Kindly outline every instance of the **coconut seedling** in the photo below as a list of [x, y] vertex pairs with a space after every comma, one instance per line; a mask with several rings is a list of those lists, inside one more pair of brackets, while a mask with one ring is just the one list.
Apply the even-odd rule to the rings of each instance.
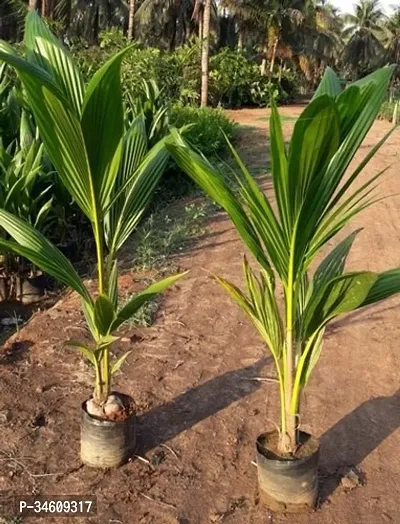
[[117, 339], [115, 331], [146, 302], [175, 282], [182, 274], [171, 276], [151, 285], [120, 307], [118, 297], [118, 253], [142, 217], [168, 161], [169, 155], [163, 139], [149, 148], [143, 115], [138, 115], [127, 130], [124, 126], [124, 111], [120, 80], [120, 68], [126, 49], [114, 56], [96, 72], [87, 85], [69, 54], [34, 11], [27, 15], [25, 30], [26, 57], [19, 56], [5, 41], [0, 44], [0, 59], [15, 68], [33, 112], [45, 148], [62, 182], [91, 224], [96, 249], [97, 267], [97, 291], [91, 294], [70, 262], [45, 236], [26, 222], [0, 208], [0, 225], [13, 240], [0, 238], [0, 246], [30, 260], [33, 264], [71, 288], [80, 295], [84, 313], [93, 343], [87, 345], [78, 341], [69, 341], [94, 367], [95, 383], [93, 397], [83, 403], [81, 460], [92, 466], [110, 467], [118, 465], [127, 459], [134, 447], [133, 402], [130, 397], [111, 393], [111, 380], [128, 356], [129, 351], [118, 360], [111, 359], [110, 348]]
[[[260, 436], [257, 442], [257, 458], [261, 495], [273, 510], [286, 510], [315, 505], [317, 491], [318, 441], [300, 430], [302, 394], [320, 357], [326, 326], [336, 317], [385, 299], [400, 291], [400, 269], [392, 269], [379, 274], [369, 271], [345, 272], [345, 262], [358, 231], [351, 233], [343, 240], [316, 266], [316, 259], [338, 233], [358, 214], [377, 200], [374, 194], [376, 182], [385, 172], [378, 173], [363, 183], [358, 181], [363, 169], [387, 138], [390, 132], [370, 151], [353, 172], [346, 174], [349, 165], [378, 114], [392, 75], [392, 68], [386, 67], [343, 90], [335, 73], [328, 69], [313, 99], [297, 120], [288, 148], [284, 142], [279, 114], [272, 103], [270, 122], [270, 149], [273, 196], [265, 194], [253, 178], [232, 146], [232, 152], [240, 169], [237, 177], [239, 192], [234, 194], [214, 165], [190, 148], [177, 131], [167, 147], [179, 165], [202, 189], [228, 213], [242, 240], [258, 265], [258, 271], [245, 257], [243, 265], [245, 292], [221, 277], [215, 278], [248, 316], [259, 332], [274, 360], [280, 395], [280, 428]], [[284, 291], [284, 305], [280, 307], [277, 289]]]

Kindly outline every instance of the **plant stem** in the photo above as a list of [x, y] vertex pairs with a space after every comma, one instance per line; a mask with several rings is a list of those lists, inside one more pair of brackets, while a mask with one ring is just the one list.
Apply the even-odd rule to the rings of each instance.
[[281, 419], [281, 433], [286, 435], [286, 409], [285, 388], [284, 379], [285, 373], [281, 370], [280, 366], [279, 361], [275, 360], [276, 368], [278, 376], [279, 388], [280, 397]]
[[298, 412], [299, 403], [301, 390], [301, 380], [305, 363], [308, 357], [314, 346], [315, 340], [317, 337], [317, 332], [309, 339], [302, 353], [298, 363], [295, 378], [290, 408], [290, 412], [295, 416]]
[[101, 377], [100, 367], [99, 363], [96, 358], [95, 370], [96, 380], [95, 384], [94, 397], [95, 402], [99, 404], [101, 403], [103, 388]]
[[98, 270], [98, 288], [99, 294], [103, 294], [105, 290], [104, 265], [104, 254], [102, 232], [100, 229], [98, 217], [93, 225], [93, 228], [96, 246], [96, 250]]
[[[93, 223], [93, 229], [96, 247], [97, 262], [98, 268], [98, 293], [103, 295], [106, 290], [105, 285], [104, 263], [103, 232], [100, 226], [100, 218], [96, 205], [95, 210], [95, 219]], [[98, 383], [96, 387], [98, 391], [98, 398], [95, 400], [102, 406], [108, 399], [110, 387], [109, 380], [109, 350], [106, 346], [101, 352], [101, 356], [99, 360], [98, 379]]]
[[285, 361], [284, 385], [285, 393], [285, 433], [282, 429], [279, 446], [281, 453], [294, 453], [297, 446], [296, 423], [296, 415], [292, 414], [291, 409], [291, 403], [295, 370], [295, 355], [293, 341], [294, 311], [295, 297], [294, 266], [294, 248], [296, 236], [296, 227], [291, 242], [290, 256], [288, 272], [288, 281], [285, 292], [286, 302], [286, 330]]
[[97, 404], [101, 406], [101, 405], [105, 404], [109, 396], [110, 392], [109, 367], [109, 347], [101, 349], [101, 353], [97, 362], [96, 371], [96, 383], [94, 393], [94, 398]]
[[102, 362], [101, 360], [102, 370], [102, 383], [103, 387], [102, 396], [102, 404], [106, 402], [109, 396], [110, 392], [109, 368], [109, 345], [103, 349]]
[[281, 451], [292, 453], [294, 452], [297, 446], [296, 440], [296, 415], [291, 412], [291, 403], [293, 387], [294, 365], [293, 338], [293, 334], [292, 329], [287, 329], [286, 347], [287, 361], [287, 368], [285, 390], [285, 407], [286, 415], [285, 419], [286, 431], [281, 446], [283, 449]]

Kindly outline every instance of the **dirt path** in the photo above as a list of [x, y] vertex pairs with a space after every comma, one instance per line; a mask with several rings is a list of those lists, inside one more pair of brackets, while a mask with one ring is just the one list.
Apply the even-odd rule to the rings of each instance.
[[[103, 524], [119, 523], [128, 524], [262, 524], [271, 522], [297, 524], [374, 524], [400, 522], [400, 447], [399, 344], [399, 298], [337, 322], [329, 331], [322, 358], [305, 395], [303, 426], [322, 438], [322, 507], [312, 515], [270, 516], [258, 502], [253, 446], [255, 437], [274, 422], [277, 409], [275, 385], [253, 379], [268, 375], [271, 364], [257, 335], [238, 309], [209, 276], [215, 271], [240, 284], [243, 248], [229, 222], [221, 214], [211, 222], [208, 235], [176, 263], [192, 270], [187, 278], [167, 294], [155, 326], [147, 329], [125, 328], [118, 351], [131, 346], [134, 350], [117, 382], [118, 389], [133, 395], [139, 410], [139, 455], [150, 463], [137, 459], [116, 471], [98, 472], [79, 465], [79, 404], [91, 393], [87, 368], [75, 354], [61, 346], [64, 340], [80, 336], [78, 304], [73, 294], [45, 313], [39, 314], [8, 343], [8, 360], [0, 369], [0, 494], [97, 494], [99, 502], [99, 515], [84, 522]], [[400, 265], [400, 198], [396, 197], [378, 204], [356, 219], [351, 228], [365, 227], [352, 251], [350, 268], [379, 270]], [[257, 173], [265, 170], [267, 159], [265, 111], [236, 111], [233, 116], [248, 127], [242, 130], [242, 153]], [[383, 194], [400, 192], [399, 165], [400, 135], [398, 131], [369, 165], [366, 177], [391, 164], [381, 188]], [[347, 466], [360, 468], [366, 485], [348, 491], [338, 483]], [[385, 132], [389, 125], [378, 121], [361, 151], [362, 156]], [[285, 132], [289, 134], [300, 108], [285, 108]], [[136, 285], [129, 274], [121, 282], [126, 288]]]

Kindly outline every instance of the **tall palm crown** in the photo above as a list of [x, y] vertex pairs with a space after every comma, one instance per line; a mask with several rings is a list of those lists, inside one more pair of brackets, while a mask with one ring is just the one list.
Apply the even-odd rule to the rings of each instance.
[[327, 65], [334, 66], [339, 55], [342, 44], [343, 19], [336, 8], [328, 2], [318, 0], [307, 2], [304, 7], [304, 20], [302, 24], [296, 28], [293, 45], [293, 50], [297, 54], [300, 68], [309, 82], [317, 83], [322, 76]]
[[313, 2], [310, 10], [314, 20], [314, 29], [313, 33], [314, 41], [314, 51], [317, 56], [326, 58], [328, 60], [334, 57], [337, 53], [341, 43], [341, 33], [343, 30], [343, 20], [340, 16], [337, 8], [328, 2], [323, 1], [314, 3]]
[[373, 66], [377, 56], [383, 52], [383, 46], [381, 39], [384, 34], [384, 15], [382, 11], [378, 0], [360, 0], [360, 2], [354, 6], [354, 13], [346, 15], [344, 19], [347, 26], [343, 34], [345, 38], [348, 37], [349, 39], [345, 48], [345, 57], [354, 72], [358, 75], [362, 72], [367, 72]]
[[396, 11], [390, 16], [386, 22], [385, 26], [385, 30], [386, 60], [394, 63], [398, 64], [400, 60], [400, 6], [397, 6]]

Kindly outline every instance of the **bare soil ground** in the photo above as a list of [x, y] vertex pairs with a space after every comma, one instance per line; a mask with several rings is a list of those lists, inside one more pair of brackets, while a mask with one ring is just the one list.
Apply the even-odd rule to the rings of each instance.
[[[271, 361], [253, 328], [209, 275], [216, 272], [240, 284], [243, 248], [230, 224], [221, 213], [209, 223], [208, 234], [175, 262], [192, 272], [165, 296], [156, 324], [146, 330], [125, 326], [116, 352], [134, 349], [123, 372], [118, 376], [116, 389], [134, 396], [138, 410], [139, 445], [136, 458], [116, 471], [96, 471], [79, 465], [79, 405], [91, 392], [91, 375], [79, 356], [62, 345], [66, 339], [85, 336], [77, 298], [69, 293], [50, 310], [35, 315], [26, 327], [7, 341], [2, 350], [0, 378], [0, 492], [6, 499], [16, 495], [97, 494], [99, 506], [98, 515], [79, 522], [106, 524], [262, 524], [267, 523], [316, 524], [400, 523], [400, 406], [399, 375], [400, 301], [399, 297], [340, 320], [330, 327], [321, 359], [305, 395], [302, 426], [321, 438], [321, 502], [319, 510], [305, 515], [270, 515], [258, 500], [254, 448], [255, 437], [273, 425], [277, 412], [276, 384], [255, 380], [272, 372]], [[355, 220], [351, 229], [365, 227], [354, 247], [349, 264], [352, 269], [380, 270], [400, 265], [400, 213], [399, 196], [381, 201]], [[241, 152], [256, 173], [263, 174], [268, 159], [266, 110], [244, 110], [231, 113], [244, 126], [241, 132]], [[400, 132], [396, 132], [366, 169], [365, 177], [391, 165], [379, 190], [386, 195], [400, 192]], [[377, 122], [359, 153], [359, 159], [388, 130], [388, 123]], [[357, 468], [365, 485], [352, 488], [352, 483], [340, 484], [342, 476], [351, 468]], [[287, 137], [300, 107], [283, 108]], [[128, 289], [140, 287], [136, 275], [128, 274], [122, 278], [121, 287]], [[68, 518], [48, 518], [46, 522], [75, 522]]]

